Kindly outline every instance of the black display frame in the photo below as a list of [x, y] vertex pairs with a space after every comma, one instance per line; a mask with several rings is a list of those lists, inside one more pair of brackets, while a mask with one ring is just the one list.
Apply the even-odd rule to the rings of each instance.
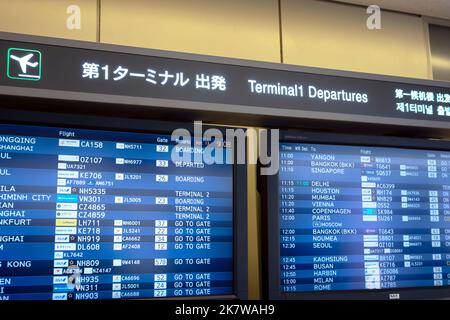
[[[311, 104], [311, 108], [306, 108], [307, 103], [301, 102], [294, 108], [288, 108], [286, 100], [273, 99], [269, 96], [265, 96], [252, 103], [241, 101], [244, 91], [236, 91], [231, 95], [232, 101], [224, 101], [213, 96], [203, 99], [180, 97], [174, 94], [162, 96], [140, 96], [132, 93], [122, 94], [114, 90], [102, 91], [93, 90], [101, 84], [94, 84], [87, 89], [72, 87], [59, 90], [55, 84], [41, 87], [38, 81], [8, 81], [5, 73], [0, 76], [0, 95], [4, 98], [18, 97], [48, 100], [61, 99], [74, 102], [85, 102], [106, 103], [117, 109], [122, 109], [123, 105], [138, 107], [174, 117], [176, 113], [182, 113], [176, 120], [184, 121], [187, 117], [192, 118], [201, 113], [204, 120], [225, 123], [234, 123], [242, 126], [253, 125], [274, 127], [289, 124], [294, 129], [302, 119], [307, 126], [329, 128], [330, 123], [340, 122], [344, 126], [366, 128], [368, 124], [372, 126], [386, 125], [396, 130], [408, 131], [412, 128], [423, 130], [429, 134], [438, 134], [441, 130], [450, 130], [450, 122], [445, 118], [440, 119], [409, 117], [394, 117], [378, 112], [372, 115], [350, 111], [343, 112], [334, 106], [326, 110], [321, 110], [319, 101]], [[263, 72], [269, 75], [276, 73], [313, 76], [320, 78], [336, 78], [338, 83], [349, 81], [356, 85], [362, 82], [380, 83], [410, 86], [419, 86], [425, 90], [441, 89], [447, 91], [450, 87], [449, 82], [338, 70], [222, 57], [126, 46], [21, 34], [16, 33], [0, 32], [0, 43], [7, 42], [26, 45], [26, 47], [47, 46], [66, 49], [70, 52], [77, 50], [102, 54], [118, 54], [125, 57], [157, 58], [182, 61], [190, 65], [198, 64], [214, 66], [226, 72], [234, 68], [251, 70], [251, 73]], [[65, 77], [61, 74], [56, 83], [64, 81]], [[376, 101], [375, 106], [386, 105], [380, 101]], [[373, 92], [374, 98], [381, 93]], [[5, 55], [2, 49], [0, 57]], [[59, 56], [55, 60], [63, 59]]]
[[[280, 256], [279, 189], [279, 173], [268, 176], [261, 176], [259, 183], [262, 201], [262, 230], [261, 239], [263, 251], [263, 274], [266, 275], [263, 284], [263, 295], [265, 299], [282, 300], [392, 300], [403, 299], [407, 300], [426, 299], [450, 299], [450, 285], [439, 287], [422, 287], [389, 289], [325, 291], [285, 293], [280, 290]], [[282, 130], [280, 134], [280, 143], [298, 143], [332, 145], [379, 147], [389, 147], [393, 148], [450, 151], [450, 140], [419, 139], [390, 136], [373, 136], [300, 131]]]
[[[193, 137], [194, 124], [190, 122], [179, 122], [145, 119], [134, 119], [116, 116], [103, 116], [79, 114], [67, 114], [46, 111], [40, 112], [20, 110], [0, 107], [0, 124], [28, 125], [54, 127], [66, 127], [76, 129], [105, 130], [109, 131], [160, 134], [166, 134], [170, 135], [172, 131], [178, 128], [187, 129]], [[238, 244], [247, 243], [247, 227], [248, 223], [247, 212], [247, 164], [236, 164], [236, 153], [234, 153], [233, 176], [233, 289], [234, 293], [230, 295], [223, 295], [153, 298], [138, 298], [146, 300], [172, 300], [235, 299], [244, 300], [248, 298], [248, 247]], [[203, 124], [204, 129], [212, 128], [220, 130], [225, 136], [226, 127]], [[124, 300], [137, 300], [135, 299], [120, 299]]]

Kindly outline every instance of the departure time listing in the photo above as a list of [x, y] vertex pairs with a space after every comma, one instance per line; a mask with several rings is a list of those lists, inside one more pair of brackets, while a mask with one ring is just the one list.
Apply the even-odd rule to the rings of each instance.
[[393, 148], [310, 144], [283, 143], [280, 147], [281, 165], [279, 177], [280, 229], [280, 273], [281, 291], [286, 292], [331, 291], [445, 286], [450, 285], [450, 152]]

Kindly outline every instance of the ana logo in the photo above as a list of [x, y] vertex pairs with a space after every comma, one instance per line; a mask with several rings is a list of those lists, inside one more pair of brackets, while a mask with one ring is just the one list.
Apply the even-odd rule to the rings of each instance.
[[30, 80], [37, 81], [41, 79], [41, 52], [36, 50], [17, 48], [9, 48], [7, 56], [7, 76], [12, 79]]
[[400, 299], [400, 294], [398, 293], [393, 293], [389, 294], [389, 299], [392, 300], [396, 300]]

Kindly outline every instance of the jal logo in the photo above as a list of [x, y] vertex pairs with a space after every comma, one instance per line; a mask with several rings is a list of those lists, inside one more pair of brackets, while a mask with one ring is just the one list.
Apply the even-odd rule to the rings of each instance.
[[36, 50], [17, 48], [9, 48], [7, 56], [7, 76], [11, 79], [28, 80], [37, 81], [41, 79], [41, 52]]

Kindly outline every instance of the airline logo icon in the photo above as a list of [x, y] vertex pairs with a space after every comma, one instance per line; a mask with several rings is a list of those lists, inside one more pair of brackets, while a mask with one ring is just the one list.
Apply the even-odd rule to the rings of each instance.
[[52, 298], [54, 299], [52, 300], [67, 300], [67, 293], [54, 293]]
[[41, 52], [36, 50], [19, 48], [9, 48], [7, 56], [7, 75], [10, 79], [14, 79], [27, 80], [37, 81], [41, 79]]
[[53, 284], [67, 284], [68, 282], [68, 277], [66, 276], [55, 276], [53, 279]]
[[398, 293], [393, 293], [389, 294], [389, 299], [392, 300], [396, 300], [400, 299], [400, 294]]

